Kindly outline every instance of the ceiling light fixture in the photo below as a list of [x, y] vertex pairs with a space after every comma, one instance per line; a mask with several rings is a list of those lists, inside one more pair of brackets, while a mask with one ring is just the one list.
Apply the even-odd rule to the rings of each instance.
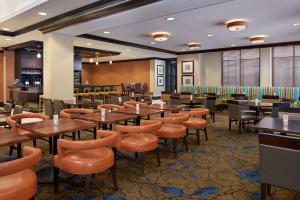
[[10, 29], [5, 27], [1, 29], [5, 31], [10, 31]]
[[176, 19], [173, 17], [168, 17], [166, 18], [165, 19], [165, 20], [170, 21], [174, 21]]
[[213, 37], [213, 35], [212, 34], [208, 34], [208, 37]]
[[300, 23], [294, 23], [293, 26], [299, 26], [300, 24]]
[[232, 19], [234, 20], [230, 20], [224, 23], [226, 24], [228, 30], [231, 31], [239, 31], [243, 30], [247, 28], [247, 21], [243, 19]]
[[164, 41], [168, 40], [168, 39], [170, 35], [170, 33], [166, 32], [154, 32], [156, 33], [152, 33], [152, 36], [154, 40], [159, 41]]
[[42, 57], [39, 51], [38, 50], [37, 57], [39, 59]]
[[111, 61], [110, 59], [109, 64], [112, 64], [112, 60]]
[[187, 44], [188, 48], [192, 49], [196, 49], [201, 48], [201, 44], [199, 43], [193, 42], [191, 42]]
[[264, 43], [265, 39], [267, 36], [265, 35], [257, 35], [249, 37], [250, 42], [253, 44], [259, 44]]
[[96, 61], [96, 65], [99, 65], [99, 63], [100, 62]]
[[92, 64], [93, 60], [91, 57], [89, 60]]
[[11, 38], [6, 38], [5, 40], [9, 41], [13, 40]]
[[38, 12], [39, 15], [43, 16], [47, 16], [47, 13], [45, 12]]
[[109, 31], [105, 31], [102, 33], [106, 34], [110, 34], [112, 32]]

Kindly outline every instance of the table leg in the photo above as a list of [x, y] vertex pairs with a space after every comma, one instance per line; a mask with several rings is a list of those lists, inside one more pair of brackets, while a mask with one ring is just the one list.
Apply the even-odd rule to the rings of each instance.
[[18, 143], [17, 146], [17, 157], [20, 158], [22, 157], [22, 154], [21, 143]]
[[102, 126], [103, 130], [107, 130], [107, 124], [103, 124]]
[[98, 138], [97, 137], [97, 127], [94, 127], [93, 130], [94, 135], [94, 139]]
[[161, 118], [164, 118], [164, 112], [161, 113]]
[[137, 116], [136, 121], [136, 125], [139, 126], [140, 125], [141, 117], [139, 116]]

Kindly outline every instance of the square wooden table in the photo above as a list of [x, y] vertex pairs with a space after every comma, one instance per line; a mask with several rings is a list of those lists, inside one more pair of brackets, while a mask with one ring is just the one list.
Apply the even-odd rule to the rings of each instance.
[[118, 113], [105, 110], [105, 115], [104, 119], [102, 116], [102, 112], [101, 111], [97, 111], [93, 113], [85, 114], [81, 115], [77, 115], [73, 116], [74, 119], [78, 119], [95, 122], [99, 125], [102, 124], [104, 130], [108, 129], [107, 128], [107, 125], [116, 123], [129, 120], [136, 118], [136, 116], [131, 114]]
[[300, 123], [299, 121], [289, 120], [288, 125], [289, 126], [284, 126], [283, 123], [283, 119], [277, 118], [267, 117], [265, 117], [255, 125], [254, 126], [253, 128], [260, 131], [271, 132], [277, 132], [289, 134], [300, 135]]
[[151, 104], [149, 105], [144, 105], [140, 107], [145, 108], [158, 109], [164, 111], [161, 113], [161, 117], [164, 117], [164, 113], [167, 111], [169, 111], [173, 113], [179, 112], [181, 110], [187, 106], [185, 105], [177, 105], [167, 104], [163, 104], [163, 105], [162, 109], [160, 104]]
[[20, 159], [22, 150], [21, 147], [21, 143], [26, 142], [31, 140], [31, 138], [23, 135], [21, 135], [11, 130], [3, 128], [0, 128], [0, 147], [4, 147], [13, 145], [17, 144], [18, 159], [19, 157]]
[[140, 125], [140, 123], [141, 117], [153, 115], [162, 113], [164, 110], [157, 109], [153, 109], [140, 107], [140, 108], [139, 112], [136, 111], [136, 107], [129, 107], [131, 108], [127, 108], [113, 111], [111, 112], [120, 113], [131, 115], [135, 115], [136, 117], [136, 124], [139, 125]]

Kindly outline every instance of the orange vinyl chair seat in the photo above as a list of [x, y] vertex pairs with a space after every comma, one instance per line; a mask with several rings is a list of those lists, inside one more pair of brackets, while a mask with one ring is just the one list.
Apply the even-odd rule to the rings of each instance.
[[182, 123], [186, 128], [197, 129], [201, 129], [206, 128], [207, 124], [207, 121], [203, 119], [199, 118], [190, 118], [189, 120], [185, 121]]
[[138, 133], [136, 134], [129, 134], [122, 136], [119, 148], [130, 152], [143, 152], [152, 151], [158, 147], [158, 139], [155, 135], [147, 133]]
[[23, 151], [24, 157], [19, 159], [3, 163], [0, 164], [0, 200], [27, 200], [31, 198], [36, 194], [37, 188], [37, 179], [36, 175], [30, 168], [39, 162], [41, 158], [41, 150], [37, 148], [29, 147], [24, 147]]
[[177, 138], [182, 138], [186, 136], [186, 127], [182, 125], [178, 124], [163, 124], [162, 126], [157, 132], [159, 138], [170, 138], [168, 139]]

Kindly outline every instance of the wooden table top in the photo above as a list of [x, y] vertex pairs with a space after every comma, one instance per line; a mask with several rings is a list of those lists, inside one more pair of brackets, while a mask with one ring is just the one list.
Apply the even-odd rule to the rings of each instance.
[[148, 105], [144, 105], [140, 107], [145, 108], [157, 109], [167, 111], [180, 111], [181, 109], [186, 107], [186, 105], [177, 105], [167, 104], [163, 104], [163, 108], [160, 107], [160, 104], [152, 104]]
[[69, 105], [75, 106], [78, 105], [97, 105], [100, 103], [98, 102], [90, 101], [80, 100], [75, 102], [72, 100], [66, 100], [65, 99], [64, 104]]
[[78, 119], [95, 122], [103, 124], [111, 124], [124, 121], [130, 120], [135, 118], [135, 115], [129, 114], [119, 113], [106, 111], [105, 113], [105, 117], [103, 119], [101, 111], [96, 111], [98, 112], [91, 113], [89, 114], [77, 115], [72, 118], [77, 119]]
[[267, 102], [258, 102], [258, 103], [257, 105], [254, 101], [242, 100], [235, 100], [239, 102], [239, 105], [242, 105], [254, 107], [273, 107], [273, 103]]
[[5, 115], [10, 115], [12, 113], [10, 112], [0, 108], [0, 114]]
[[29, 131], [33, 133], [38, 134], [42, 137], [48, 137], [65, 133], [70, 132], [74, 132], [79, 131], [84, 129], [88, 129], [96, 127], [96, 124], [91, 123], [82, 121], [83, 120], [70, 119], [64, 118], [60, 118], [58, 119], [58, 123], [59, 124], [55, 125], [53, 120], [51, 119], [38, 122], [29, 123], [23, 124], [19, 124], [18, 127], [25, 130]]
[[190, 103], [195, 104], [199, 103], [199, 104], [203, 102], [203, 100], [193, 98], [193, 100], [187, 99], [181, 100], [181, 103], [184, 104], [192, 104]]
[[155, 109], [140, 107], [140, 110], [138, 114], [136, 111], [136, 107], [129, 107], [131, 108], [127, 108], [119, 110], [111, 111], [117, 113], [122, 113], [131, 115], [142, 116], [140, 117], [151, 115], [158, 114], [164, 112], [164, 111], [159, 109]]
[[297, 121], [289, 120], [288, 126], [283, 126], [283, 119], [277, 118], [268, 117], [264, 117], [263, 119], [256, 124], [253, 128], [258, 130], [272, 132], [278, 132], [291, 134], [295, 134], [300, 135], [300, 125], [299, 121]]
[[2, 128], [0, 128], [0, 147], [10, 146], [11, 145], [20, 143], [24, 142], [29, 141], [32, 139], [28, 137], [23, 135], [20, 135], [11, 130]]

